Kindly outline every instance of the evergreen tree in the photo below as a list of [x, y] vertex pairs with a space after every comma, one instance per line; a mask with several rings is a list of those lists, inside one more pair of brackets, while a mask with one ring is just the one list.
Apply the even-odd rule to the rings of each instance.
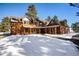
[[37, 14], [35, 5], [30, 5], [30, 7], [29, 5], [27, 10], [29, 11], [25, 14], [33, 20], [33, 23], [37, 17]]
[[10, 18], [8, 17], [4, 17], [2, 20], [1, 24], [3, 32], [4, 31], [9, 31], [10, 29]]
[[58, 18], [57, 16], [54, 16], [53, 19], [54, 24], [58, 24], [59, 23]]
[[[79, 3], [69, 3], [70, 5], [71, 6], [79, 8]], [[77, 13], [76, 11], [76, 16], [79, 16], [79, 10]]]
[[77, 23], [73, 23], [71, 26], [71, 28], [72, 28], [74, 32], [79, 32], [79, 22], [75, 22]]
[[47, 18], [47, 21], [50, 21], [51, 19], [51, 17], [49, 15]]

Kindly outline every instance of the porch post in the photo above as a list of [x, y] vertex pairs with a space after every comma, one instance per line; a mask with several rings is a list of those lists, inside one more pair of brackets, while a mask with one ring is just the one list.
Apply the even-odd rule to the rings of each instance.
[[40, 33], [40, 27], [39, 29], [39, 35]]
[[31, 27], [30, 29], [30, 35], [31, 33]]
[[23, 33], [25, 36], [25, 27], [24, 29], [24, 33]]
[[51, 33], [51, 28], [49, 28], [50, 30], [50, 35]]
[[55, 27], [55, 34], [57, 34], [57, 27]]

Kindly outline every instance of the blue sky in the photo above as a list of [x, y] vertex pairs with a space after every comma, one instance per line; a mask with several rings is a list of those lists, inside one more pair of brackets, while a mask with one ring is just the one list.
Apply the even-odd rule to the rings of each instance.
[[[38, 17], [41, 19], [39, 20], [44, 20], [44, 19], [48, 17], [46, 16], [50, 16], [53, 17], [54, 15], [58, 16], [59, 20], [67, 19], [69, 25], [71, 26], [71, 24], [77, 21], [79, 21], [79, 17], [77, 15], [76, 17], [76, 12], [78, 12], [79, 10], [79, 8], [73, 7], [74, 6], [69, 6], [69, 4], [62, 3], [64, 4], [58, 3], [39, 3], [35, 4], [33, 3], [36, 7], [37, 9]], [[28, 7], [31, 3], [0, 3], [0, 23], [2, 19], [2, 18], [7, 16], [11, 16], [22, 17], [26, 14], [24, 13], [28, 11], [27, 10]]]

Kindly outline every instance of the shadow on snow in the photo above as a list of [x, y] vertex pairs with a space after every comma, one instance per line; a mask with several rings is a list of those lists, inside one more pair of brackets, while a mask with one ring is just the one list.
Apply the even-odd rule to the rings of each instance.
[[75, 45], [71, 42], [70, 41], [60, 40], [55, 38], [51, 38], [44, 36], [35, 36], [21, 35], [15, 35], [17, 36], [13, 35], [8, 37], [5, 39], [9, 39], [5, 41], [7, 42], [2, 42], [4, 43], [0, 44], [0, 55], [6, 55], [10, 56], [14, 55], [18, 56], [16, 55], [21, 55], [26, 56], [24, 55], [29, 56], [46, 56], [44, 55], [51, 56], [58, 56], [56, 55], [62, 56], [66, 56], [64, 55], [68, 56], [71, 55], [71, 56], [75, 55], [79, 55], [78, 50], [79, 49], [76, 49]]

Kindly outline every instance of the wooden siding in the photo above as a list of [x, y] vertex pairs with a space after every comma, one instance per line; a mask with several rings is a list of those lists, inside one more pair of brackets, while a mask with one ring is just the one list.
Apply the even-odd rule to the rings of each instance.
[[42, 27], [31, 27], [33, 26], [29, 27], [23, 27], [23, 23], [21, 22], [11, 22], [11, 34], [15, 35], [18, 34], [24, 35], [29, 34], [61, 34], [68, 33], [68, 29], [66, 27], [62, 26], [54, 26], [56, 25], [52, 26]]

